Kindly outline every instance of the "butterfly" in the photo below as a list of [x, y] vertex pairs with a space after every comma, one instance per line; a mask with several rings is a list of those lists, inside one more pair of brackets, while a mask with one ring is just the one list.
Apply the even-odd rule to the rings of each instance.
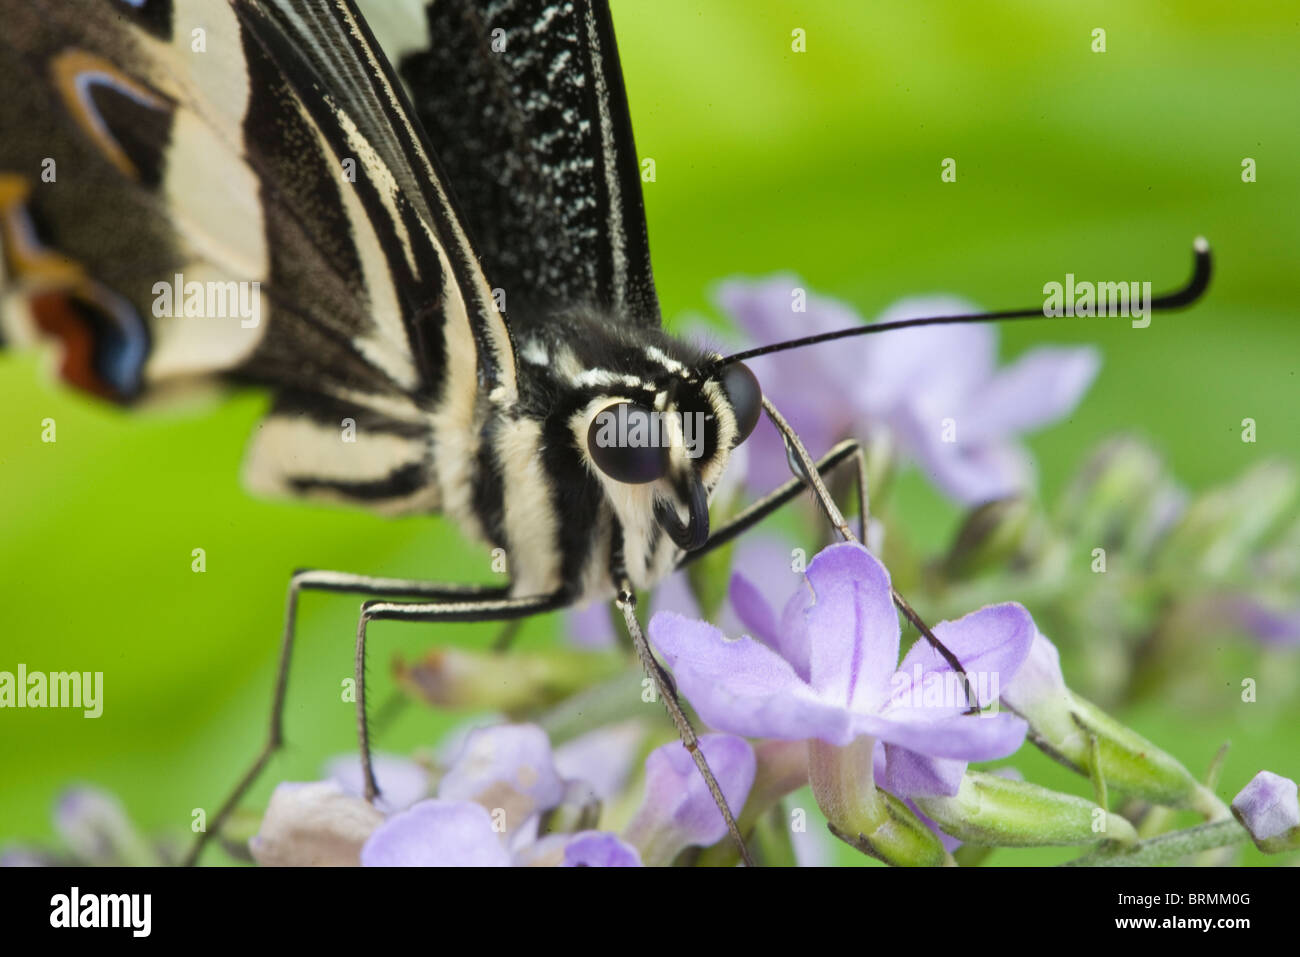
[[[821, 477], [857, 463], [860, 523], [866, 516], [861, 449], [850, 440], [814, 461], [743, 362], [753, 356], [833, 338], [936, 322], [1042, 317], [1042, 308], [861, 327], [725, 356], [684, 343], [664, 332], [651, 265], [639, 169], [610, 12], [604, 0], [79, 0], [41, 5], [5, 0], [0, 53], [0, 225], [4, 298], [0, 345], [56, 342], [62, 379], [75, 388], [126, 406], [155, 402], [212, 382], [270, 390], [275, 400], [252, 440], [244, 478], [254, 492], [347, 503], [391, 515], [443, 513], [471, 538], [508, 554], [509, 585], [454, 585], [312, 569], [292, 575], [268, 741], [190, 853], [194, 862], [283, 741], [282, 717], [298, 597], [306, 589], [365, 595], [357, 631], [357, 704], [366, 798], [375, 798], [364, 683], [367, 625], [376, 619], [430, 622], [510, 621], [583, 602], [612, 600], [745, 858], [744, 843], [670, 683], [636, 623], [636, 596], [674, 570], [729, 541], [809, 488], [842, 536], [855, 538]], [[765, 413], [786, 437], [795, 478], [716, 528], [708, 506], [731, 456]], [[1152, 308], [1186, 306], [1209, 282], [1209, 252], [1199, 247], [1193, 281]], [[943, 651], [924, 623], [897, 594], [899, 609]]]

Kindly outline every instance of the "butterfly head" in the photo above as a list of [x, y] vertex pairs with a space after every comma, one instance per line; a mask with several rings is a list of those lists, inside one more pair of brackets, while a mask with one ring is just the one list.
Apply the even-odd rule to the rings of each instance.
[[599, 480], [624, 529], [636, 536], [657, 524], [678, 547], [691, 551], [703, 545], [709, 534], [708, 499], [722, 477], [733, 450], [751, 434], [761, 412], [762, 394], [755, 376], [739, 362], [711, 375], [708, 370], [717, 356], [689, 354], [675, 342], [676, 349], [639, 345], [643, 366], [635, 371], [594, 371], [587, 374], [588, 381], [600, 384], [570, 419], [570, 426], [589, 473]]

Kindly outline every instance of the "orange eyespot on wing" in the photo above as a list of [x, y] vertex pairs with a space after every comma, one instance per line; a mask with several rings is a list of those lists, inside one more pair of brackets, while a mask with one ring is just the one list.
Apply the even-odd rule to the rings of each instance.
[[83, 50], [72, 49], [55, 56], [49, 63], [55, 85], [71, 115], [106, 158], [125, 175], [147, 185], [156, 185], [161, 181], [165, 147], [174, 105], [166, 98], [131, 78], [110, 62]]

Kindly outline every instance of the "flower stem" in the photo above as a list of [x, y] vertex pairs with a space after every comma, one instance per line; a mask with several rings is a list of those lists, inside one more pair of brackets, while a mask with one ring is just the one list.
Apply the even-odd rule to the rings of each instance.
[[1249, 839], [1249, 833], [1233, 819], [1215, 821], [1190, 828], [1160, 835], [1125, 848], [1105, 848], [1070, 862], [1064, 866], [1149, 866], [1175, 863], [1186, 856], [1210, 849], [1233, 846]]

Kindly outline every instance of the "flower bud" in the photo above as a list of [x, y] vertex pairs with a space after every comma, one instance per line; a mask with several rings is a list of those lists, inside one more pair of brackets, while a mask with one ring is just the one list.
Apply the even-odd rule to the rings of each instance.
[[1154, 516], [1164, 514], [1170, 504], [1177, 504], [1171, 485], [1165, 477], [1163, 465], [1156, 453], [1144, 443], [1130, 437], [1119, 437], [1103, 444], [1095, 451], [1071, 483], [1063, 497], [1059, 516], [1061, 525], [1078, 540], [1108, 548], [1122, 548], [1130, 541], [1133, 531], [1142, 527]]
[[157, 856], [131, 823], [122, 805], [113, 795], [94, 787], [78, 787], [65, 792], [57, 802], [54, 815], [54, 827], [79, 864], [95, 866], [114, 865], [142, 866], [159, 864]]
[[604, 680], [624, 670], [625, 660], [619, 653], [596, 653], [564, 649], [530, 652], [514, 652], [509, 655], [453, 648], [441, 648], [410, 665], [400, 661], [394, 665], [395, 678], [414, 696], [437, 707], [450, 709], [473, 708], [511, 713], [556, 703], [575, 692]]
[[987, 503], [974, 509], [967, 515], [944, 562], [944, 571], [952, 579], [969, 578], [983, 571], [998, 568], [1017, 555], [1025, 544], [1036, 518], [1036, 510], [1031, 503], [1021, 497], [1011, 497]]
[[285, 783], [278, 786], [273, 794], [257, 835], [250, 840], [249, 846], [253, 856], [262, 866], [359, 866], [362, 846], [384, 820], [383, 814], [364, 800], [346, 794], [336, 781], [307, 783]]
[[[645, 800], [624, 832], [623, 839], [638, 850], [643, 861], [650, 866], [666, 866], [686, 847], [711, 845], [727, 837], [727, 826], [690, 753], [677, 741], [658, 748], [649, 755], [645, 764]], [[745, 739], [733, 735], [709, 734], [699, 738], [699, 746], [730, 809], [735, 813], [742, 807], [754, 780], [756, 763], [752, 748]]]
[[1056, 648], [1042, 633], [1036, 634], [1029, 657], [1002, 696], [1003, 704], [1030, 722], [1030, 739], [1049, 755], [1087, 775], [1092, 765], [1090, 738], [1097, 736], [1102, 774], [1107, 785], [1126, 794], [1160, 804], [1197, 809], [1208, 816], [1217, 816], [1223, 806], [1207, 792], [1180, 762], [1091, 703], [1073, 694], [1065, 685]]
[[967, 770], [955, 797], [914, 797], [915, 804], [948, 834], [973, 844], [1016, 847], [1089, 844], [1110, 839], [1132, 844], [1138, 838], [1130, 822], [1088, 800], [996, 774]]
[[1249, 833], [1259, 849], [1266, 853], [1277, 853], [1300, 849], [1300, 801], [1297, 782], [1269, 771], [1260, 771], [1232, 801], [1232, 813]]
[[1163, 543], [1159, 555], [1158, 569], [1164, 576], [1177, 580], [1185, 590], [1188, 577], [1220, 582], [1231, 573], [1241, 571], [1247, 561], [1258, 549], [1260, 542], [1276, 530], [1292, 511], [1300, 486], [1294, 469], [1285, 463], [1267, 462], [1255, 467], [1229, 485], [1207, 492], [1194, 500], [1181, 520]]

